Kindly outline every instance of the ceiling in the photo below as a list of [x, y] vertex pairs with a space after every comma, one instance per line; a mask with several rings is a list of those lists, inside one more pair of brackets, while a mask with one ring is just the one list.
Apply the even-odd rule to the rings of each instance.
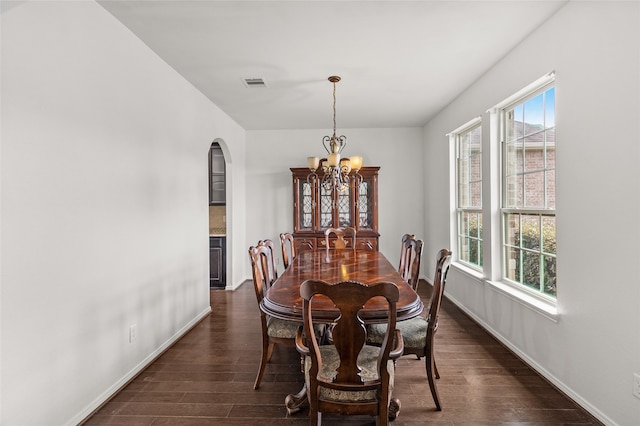
[[[336, 85], [336, 123], [338, 128], [414, 127], [423, 125], [477, 79], [518, 43], [565, 4], [567, 0], [545, 1], [504, 0], [500, 1], [320, 1], [290, 0], [286, 1], [148, 0], [136, 1], [105, 0], [97, 1], [179, 73], [246, 130], [291, 129], [323, 129], [332, 127], [332, 85], [326, 78], [338, 74], [343, 80]], [[244, 78], [263, 78], [267, 87], [246, 87]]]

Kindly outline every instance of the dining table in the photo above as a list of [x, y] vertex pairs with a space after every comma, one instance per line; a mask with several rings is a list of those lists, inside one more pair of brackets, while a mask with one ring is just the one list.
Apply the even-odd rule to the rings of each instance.
[[[399, 290], [399, 299], [397, 303], [397, 321], [407, 320], [420, 314], [425, 309], [419, 296], [403, 278], [397, 270], [381, 252], [372, 250], [347, 249], [318, 249], [299, 252], [288, 267], [274, 282], [266, 293], [259, 307], [268, 315], [278, 318], [302, 323], [302, 299], [300, 295], [300, 287], [303, 282], [310, 279], [324, 281], [333, 284], [344, 281], [355, 281], [367, 285], [383, 281], [395, 283]], [[387, 322], [388, 308], [384, 298], [373, 298], [368, 301], [360, 312], [360, 316], [366, 324]], [[330, 324], [334, 321], [339, 311], [327, 297], [319, 296], [314, 301], [312, 312], [314, 322]], [[288, 395], [284, 400], [289, 415], [297, 412], [306, 401], [306, 388], [294, 395]]]

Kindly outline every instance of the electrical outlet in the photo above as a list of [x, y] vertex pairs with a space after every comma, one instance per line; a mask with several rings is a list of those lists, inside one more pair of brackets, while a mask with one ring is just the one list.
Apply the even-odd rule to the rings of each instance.
[[640, 375], [636, 373], [634, 373], [633, 378], [633, 395], [640, 399]]
[[137, 339], [137, 326], [138, 325], [134, 324], [129, 327], [129, 343], [131, 343]]
[[226, 215], [223, 215], [222, 218], [223, 223], [226, 223]]

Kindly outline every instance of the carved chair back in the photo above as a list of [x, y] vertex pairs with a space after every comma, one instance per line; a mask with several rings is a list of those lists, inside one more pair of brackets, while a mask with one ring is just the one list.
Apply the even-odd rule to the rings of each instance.
[[278, 277], [274, 254], [274, 246], [272, 240], [260, 240], [257, 245], [249, 247], [249, 255], [251, 260], [253, 280], [255, 290], [258, 303], [262, 301], [264, 295], [271, 285]]
[[421, 260], [423, 245], [423, 241], [415, 239], [414, 235], [406, 234], [403, 236], [402, 243], [400, 265], [398, 271], [405, 281], [407, 281], [416, 292], [417, 290], [421, 264]]
[[403, 277], [405, 280], [408, 273], [408, 265], [407, 258], [409, 254], [409, 250], [407, 246], [407, 240], [415, 238], [415, 234], [404, 234], [401, 241], [401, 249], [400, 260], [399, 264], [398, 271]]
[[281, 233], [280, 235], [283, 263], [285, 270], [296, 256], [299, 251], [308, 250], [313, 250], [313, 246], [309, 241], [305, 240], [300, 240], [296, 241], [292, 233]]
[[428, 321], [428, 332], [434, 333], [437, 329], [439, 312], [441, 306], [443, 294], [445, 289], [446, 279], [450, 265], [452, 252], [447, 249], [442, 249], [437, 253], [436, 264], [436, 268], [433, 281], [433, 287], [426, 318]]
[[342, 249], [347, 248], [348, 244], [344, 237], [348, 234], [352, 235], [351, 236], [351, 248], [355, 249], [356, 245], [356, 229], [352, 227], [344, 227], [339, 228], [327, 228], [325, 231], [325, 243], [328, 250], [330, 246], [330, 235], [334, 234], [336, 237], [334, 248], [338, 249]]
[[[400, 295], [397, 286], [389, 282], [383, 282], [367, 285], [351, 281], [346, 281], [334, 284], [313, 280], [307, 280], [301, 285], [300, 292], [303, 302], [303, 326], [307, 344], [303, 343], [302, 335], [299, 331], [295, 344], [301, 353], [307, 356], [311, 363], [308, 372], [308, 394], [310, 406], [310, 419], [314, 425], [314, 420], [319, 418], [318, 413], [327, 412], [346, 414], [364, 414], [377, 415], [381, 424], [387, 424], [389, 412], [390, 391], [389, 387], [390, 375], [394, 367], [393, 360], [402, 354], [402, 335], [395, 329], [396, 321], [396, 304]], [[381, 295], [388, 301], [388, 328], [382, 347], [365, 346], [367, 334], [365, 324], [358, 314], [368, 300]], [[313, 298], [321, 294], [331, 299], [339, 311], [332, 329], [332, 346], [336, 350], [328, 350], [327, 345], [320, 346], [313, 332]], [[360, 363], [366, 350], [374, 350], [374, 362], [370, 362], [369, 366], [376, 370], [374, 376], [363, 378], [364, 372]], [[343, 398], [335, 396], [343, 392], [358, 392], [370, 390], [375, 399], [353, 400], [353, 397]], [[335, 360], [335, 351], [338, 356]]]

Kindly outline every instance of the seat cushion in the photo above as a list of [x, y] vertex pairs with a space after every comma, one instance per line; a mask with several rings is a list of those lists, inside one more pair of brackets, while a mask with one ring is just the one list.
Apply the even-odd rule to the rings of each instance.
[[[408, 320], [400, 321], [396, 322], [396, 329], [400, 330], [404, 343], [404, 348], [424, 348], [426, 343], [428, 320], [422, 316], [418, 316]], [[367, 326], [367, 342], [376, 345], [381, 345], [386, 334], [387, 328], [387, 323], [381, 324], [372, 324]]]
[[294, 339], [298, 328], [301, 324], [297, 322], [285, 320], [269, 316], [267, 319], [267, 333], [270, 337], [281, 338], [287, 338]]
[[[267, 316], [267, 333], [270, 337], [290, 339], [295, 339], [298, 328], [303, 325], [299, 322], [284, 320], [275, 317]], [[317, 338], [321, 337], [324, 331], [325, 326], [322, 324], [314, 324], [314, 330]]]
[[[375, 390], [360, 391], [341, 391], [320, 386], [319, 397], [324, 400], [329, 400], [349, 402], [360, 401], [374, 401], [377, 399]], [[365, 345], [360, 353], [358, 357], [358, 365], [362, 368], [361, 376], [364, 381], [374, 380], [378, 378], [377, 365], [377, 359], [380, 351], [380, 347]], [[339, 355], [334, 345], [324, 345], [319, 347], [323, 362], [321, 370], [319, 372], [319, 376], [327, 381], [333, 380], [337, 374], [336, 371], [340, 364]], [[394, 386], [394, 375], [395, 367], [392, 360], [388, 360], [387, 369], [390, 375], [389, 384], [389, 394], [390, 396]], [[312, 362], [310, 357], [305, 357], [305, 382], [308, 389], [310, 388], [309, 372], [311, 367]]]

